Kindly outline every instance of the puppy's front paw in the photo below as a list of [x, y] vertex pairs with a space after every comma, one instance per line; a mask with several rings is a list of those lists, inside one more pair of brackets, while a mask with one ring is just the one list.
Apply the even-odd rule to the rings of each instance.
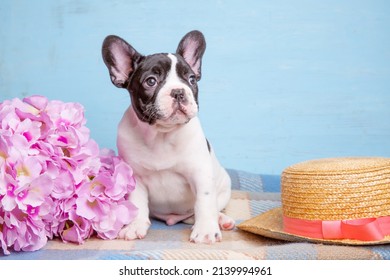
[[195, 222], [192, 231], [190, 238], [190, 241], [196, 243], [203, 243], [212, 244], [216, 242], [220, 242], [222, 239], [221, 231], [217, 222]]
[[221, 229], [224, 230], [230, 230], [234, 229], [235, 225], [235, 221], [233, 219], [226, 215], [222, 213], [219, 213], [219, 218], [218, 222]]
[[118, 237], [121, 239], [130, 240], [139, 239], [143, 239], [146, 235], [151, 223], [150, 222], [149, 220], [137, 219], [133, 221], [133, 222], [126, 226], [122, 228], [122, 229], [119, 233]]

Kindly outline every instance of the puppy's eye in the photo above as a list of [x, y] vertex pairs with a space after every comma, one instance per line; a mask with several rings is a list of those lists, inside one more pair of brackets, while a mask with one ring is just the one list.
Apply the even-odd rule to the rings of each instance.
[[155, 87], [157, 84], [157, 79], [154, 77], [150, 77], [146, 79], [144, 83], [147, 87]]
[[188, 80], [190, 81], [188, 82], [192, 85], [195, 85], [197, 81], [196, 80], [195, 75], [191, 75]]

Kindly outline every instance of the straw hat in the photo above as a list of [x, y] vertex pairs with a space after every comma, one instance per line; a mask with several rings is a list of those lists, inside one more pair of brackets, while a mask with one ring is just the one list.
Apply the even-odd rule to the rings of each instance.
[[390, 243], [390, 158], [368, 157], [351, 157], [349, 158], [332, 158], [307, 161], [290, 166], [283, 171], [281, 181], [281, 195], [282, 207], [270, 210], [238, 225], [240, 229], [268, 237], [290, 241], [305, 241], [338, 244], [363, 245]]

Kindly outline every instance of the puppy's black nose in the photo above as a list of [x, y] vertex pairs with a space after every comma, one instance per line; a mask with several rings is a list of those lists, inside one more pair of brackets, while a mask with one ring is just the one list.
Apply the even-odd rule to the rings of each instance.
[[171, 96], [178, 102], [184, 104], [188, 101], [187, 100], [184, 89], [173, 89], [171, 92]]

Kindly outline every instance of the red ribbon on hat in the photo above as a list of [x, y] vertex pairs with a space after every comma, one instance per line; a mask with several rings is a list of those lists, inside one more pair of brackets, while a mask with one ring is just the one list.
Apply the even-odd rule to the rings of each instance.
[[283, 219], [285, 232], [306, 237], [320, 239], [325, 239], [329, 240], [334, 239], [351, 239], [363, 241], [378, 241], [383, 240], [386, 235], [390, 235], [390, 216], [375, 218], [366, 218], [350, 220], [332, 221], [308, 220], [293, 218], [284, 216]]

